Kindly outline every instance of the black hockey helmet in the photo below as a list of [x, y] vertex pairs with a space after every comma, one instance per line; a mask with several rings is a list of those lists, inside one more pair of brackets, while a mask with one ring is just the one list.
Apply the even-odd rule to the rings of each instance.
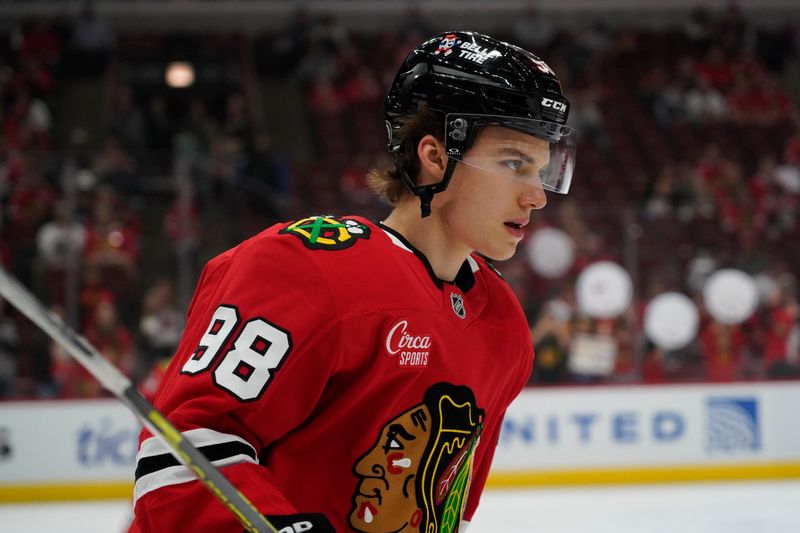
[[[575, 133], [565, 125], [569, 110], [569, 103], [562, 93], [560, 82], [550, 67], [535, 55], [516, 46], [476, 32], [454, 31], [438, 35], [421, 44], [407, 56], [389, 90], [384, 102], [389, 147], [400, 177], [412, 193], [420, 197], [423, 217], [428, 215], [433, 194], [446, 190], [456, 164], [473, 144], [480, 128], [487, 125], [497, 125], [517, 130], [550, 141], [551, 157], [547, 170], [541, 173], [541, 188], [566, 194], [570, 184], [575, 154]], [[447, 169], [441, 182], [419, 187], [399, 159], [400, 141], [393, 133], [402, 125], [401, 119], [416, 112], [422, 102], [431, 110], [440, 113], [445, 124], [445, 149], [449, 159]]]

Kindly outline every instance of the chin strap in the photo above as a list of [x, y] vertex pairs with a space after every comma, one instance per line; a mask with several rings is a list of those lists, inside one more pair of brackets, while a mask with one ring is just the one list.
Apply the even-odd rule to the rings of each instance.
[[431, 214], [431, 203], [433, 198], [434, 192], [431, 187], [426, 187], [419, 191], [418, 195], [420, 199], [421, 218], [425, 218]]
[[441, 181], [432, 185], [418, 186], [406, 171], [402, 165], [396, 162], [396, 168], [401, 179], [408, 189], [416, 196], [420, 198], [420, 203], [421, 217], [424, 218], [431, 214], [431, 204], [434, 194], [444, 191], [448, 186], [454, 172], [457, 161], [449, 157], [446, 168]]
[[441, 181], [435, 184], [421, 187], [412, 187], [412, 192], [420, 198], [421, 217], [424, 218], [431, 214], [431, 204], [434, 194], [444, 191], [448, 186], [456, 166], [457, 160], [448, 157], [446, 169]]

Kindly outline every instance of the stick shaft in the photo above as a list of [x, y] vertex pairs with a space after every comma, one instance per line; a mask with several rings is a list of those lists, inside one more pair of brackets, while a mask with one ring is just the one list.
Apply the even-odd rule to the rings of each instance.
[[108, 390], [127, 406], [142, 422], [152, 434], [160, 438], [178, 460], [189, 468], [215, 497], [233, 513], [246, 530], [252, 533], [277, 533], [277, 531], [243, 494], [237, 490], [207, 458], [195, 447], [149, 402], [136, 390], [129, 379], [98, 352], [95, 348], [48, 309], [15, 278], [0, 265], [0, 295], [46, 333]]

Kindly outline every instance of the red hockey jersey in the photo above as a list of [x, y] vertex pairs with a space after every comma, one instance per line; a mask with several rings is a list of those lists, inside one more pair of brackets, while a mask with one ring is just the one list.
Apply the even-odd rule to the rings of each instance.
[[[514, 295], [496, 271], [480, 257], [469, 256], [453, 283], [437, 280], [426, 258], [396, 232], [358, 217], [311, 217], [294, 222], [276, 225], [210, 261], [204, 269], [188, 313], [186, 330], [156, 399], [156, 405], [265, 515], [323, 512], [337, 531], [382, 532], [458, 532], [474, 513], [489, 470], [505, 409], [525, 384], [532, 367], [532, 347], [526, 320]], [[194, 532], [241, 533], [243, 527], [169, 453], [164, 445], [144, 431], [137, 460], [133, 532], [189, 531]]]

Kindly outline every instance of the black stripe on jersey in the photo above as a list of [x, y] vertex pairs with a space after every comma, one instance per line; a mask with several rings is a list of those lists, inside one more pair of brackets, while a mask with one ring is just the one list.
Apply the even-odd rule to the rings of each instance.
[[[246, 455], [256, 461], [256, 454], [254, 449], [248, 444], [238, 441], [227, 442], [199, 447], [198, 449], [205, 455], [208, 460], [212, 462], [240, 455]], [[143, 476], [171, 467], [182, 464], [170, 453], [163, 454], [141, 458], [137, 463], [135, 474], [135, 478], [137, 481]]]
[[466, 294], [475, 284], [475, 278], [468, 261], [464, 261], [457, 274], [453, 282], [444, 281], [437, 277], [432, 268], [426, 256], [409, 242], [405, 237], [393, 229], [380, 222], [376, 224], [399, 240], [420, 259], [428, 272], [432, 280], [439, 289], [443, 289], [445, 283], [452, 283], [461, 290], [461, 292]]

